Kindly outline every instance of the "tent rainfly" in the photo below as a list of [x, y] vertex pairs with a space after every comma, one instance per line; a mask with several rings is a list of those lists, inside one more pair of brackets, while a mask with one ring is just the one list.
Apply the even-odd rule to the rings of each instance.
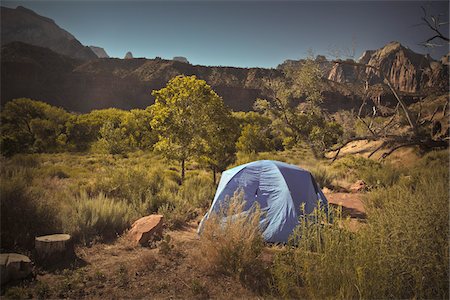
[[305, 213], [311, 213], [319, 202], [327, 208], [328, 202], [310, 172], [296, 166], [278, 161], [266, 160], [260, 160], [238, 166], [223, 172], [211, 207], [200, 223], [197, 233], [201, 234], [204, 222], [211, 214], [220, 210], [221, 205], [239, 189], [243, 190], [245, 203], [244, 211], [250, 210], [255, 202], [259, 203], [262, 213], [260, 223], [263, 236], [267, 242], [280, 243], [286, 243], [293, 230], [299, 223], [299, 217], [302, 213], [300, 207], [304, 204]]

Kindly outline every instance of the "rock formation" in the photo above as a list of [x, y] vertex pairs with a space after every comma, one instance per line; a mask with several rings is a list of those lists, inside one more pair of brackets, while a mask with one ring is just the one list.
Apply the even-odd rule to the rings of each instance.
[[135, 246], [139, 245], [144, 246], [148, 246], [150, 242], [162, 238], [163, 222], [163, 215], [150, 215], [141, 218], [134, 222], [130, 230], [128, 231], [127, 236], [128, 240]]
[[60, 27], [51, 19], [41, 16], [30, 10], [19, 5], [16, 9], [1, 7], [1, 44], [4, 45], [14, 41], [18, 41], [34, 45], [48, 48], [58, 53], [66, 55], [77, 59], [84, 60], [96, 59], [97, 57], [93, 51], [88, 47], [83, 46], [75, 37]]
[[124, 59], [133, 59], [134, 58], [131, 52], [129, 50], [129, 53], [128, 51], [124, 57]]
[[98, 58], [109, 58], [109, 56], [103, 48], [95, 46], [89, 46], [90, 49], [95, 53]]
[[171, 60], [176, 61], [177, 61], [185, 63], [189, 63], [189, 62], [186, 57], [178, 56], [176, 56]]

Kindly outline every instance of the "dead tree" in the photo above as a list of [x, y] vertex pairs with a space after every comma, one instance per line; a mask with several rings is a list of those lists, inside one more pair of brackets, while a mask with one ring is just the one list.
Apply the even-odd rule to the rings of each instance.
[[[419, 122], [420, 114], [415, 118], [386, 75], [380, 68], [367, 64], [358, 63], [353, 61], [342, 61], [338, 60], [332, 62], [338, 64], [346, 64], [375, 70], [387, 85], [398, 102], [395, 110], [395, 114], [388, 120], [380, 130], [375, 131], [371, 128], [371, 124], [368, 124], [359, 116], [361, 112], [362, 108], [365, 104], [365, 99], [361, 106], [358, 117], [368, 129], [372, 135], [370, 136], [350, 138], [337, 147], [335, 147], [327, 150], [332, 151], [337, 151], [333, 158], [332, 163], [336, 160], [342, 148], [353, 141], [364, 140], [378, 140], [382, 138], [389, 143], [395, 143], [400, 144], [382, 155], [380, 159], [384, 159], [398, 149], [408, 146], [417, 145], [424, 149], [431, 149], [448, 147], [450, 141], [443, 139], [437, 140], [433, 140], [431, 135], [424, 135], [422, 131], [418, 128], [424, 124]], [[410, 129], [410, 134], [405, 136], [381, 134], [385, 129], [392, 125], [399, 108], [401, 108], [408, 122]], [[379, 147], [369, 155], [371, 156], [383, 147]], [[430, 120], [431, 121], [436, 113], [434, 113]], [[372, 114], [372, 118], [375, 116], [376, 112]]]

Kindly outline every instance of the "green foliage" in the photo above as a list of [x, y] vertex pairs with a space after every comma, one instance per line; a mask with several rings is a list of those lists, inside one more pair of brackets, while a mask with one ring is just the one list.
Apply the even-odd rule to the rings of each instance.
[[323, 75], [319, 62], [310, 57], [303, 61], [299, 67], [294, 67], [286, 69], [286, 80], [273, 80], [267, 83], [267, 88], [273, 92], [272, 101], [257, 99], [254, 105], [254, 109], [272, 121], [270, 125], [271, 131], [284, 140], [284, 144], [290, 148], [297, 143], [302, 142], [307, 143], [314, 153], [315, 157], [322, 157], [324, 150], [336, 143], [342, 138], [343, 132], [341, 125], [331, 120], [321, 109], [319, 105], [322, 101], [322, 79]]
[[131, 148], [135, 148], [143, 150], [150, 150], [157, 141], [158, 137], [154, 130], [153, 130], [151, 126], [151, 122], [153, 115], [149, 106], [146, 110], [134, 109], [127, 113], [120, 124], [120, 128], [122, 128], [122, 131], [128, 140], [128, 144]]
[[2, 180], [0, 181], [1, 217], [1, 233], [0, 238], [2, 247], [6, 248], [23, 247], [29, 247], [33, 245], [35, 236], [53, 233], [61, 229], [62, 224], [59, 218], [59, 204], [56, 199], [56, 194], [48, 195], [44, 189], [31, 189], [32, 179], [32, 170], [26, 168], [8, 169], [4, 168], [1, 174]]
[[70, 115], [64, 110], [60, 108], [54, 107], [46, 103], [25, 98], [15, 99], [6, 103], [1, 113], [1, 152], [5, 155], [10, 155], [21, 152], [53, 152], [58, 150], [62, 146], [64, 146], [64, 138], [60, 137], [65, 134], [65, 130], [64, 123], [68, 120]]
[[237, 149], [245, 153], [255, 153], [259, 152], [268, 151], [272, 149], [270, 140], [267, 136], [267, 128], [262, 128], [261, 126], [257, 125], [248, 124], [243, 127], [241, 135], [238, 140], [236, 144]]
[[292, 236], [293, 243], [287, 247], [276, 257], [273, 268], [274, 287], [276, 294], [288, 298], [371, 298], [448, 298], [449, 259], [448, 254], [448, 199], [449, 195], [448, 186], [449, 178], [448, 157], [441, 153], [430, 153], [409, 172], [408, 179], [389, 187], [381, 187], [369, 194], [366, 203], [368, 217], [367, 224], [355, 232], [350, 231], [346, 221], [341, 219], [339, 212], [335, 215], [334, 222], [330, 224], [323, 212], [317, 211], [311, 216], [302, 217], [300, 225]]
[[123, 201], [112, 199], [100, 194], [94, 197], [89, 197], [86, 192], [81, 192], [79, 196], [74, 199], [74, 209], [71, 211], [73, 215], [69, 217], [70, 221], [66, 226], [73, 235], [75, 239], [81, 240], [82, 242], [87, 243], [98, 237], [106, 240], [114, 238], [125, 230], [130, 224], [135, 215], [132, 209]]
[[151, 93], [156, 97], [155, 104], [151, 107], [154, 117], [151, 124], [159, 136], [159, 140], [154, 147], [167, 158], [178, 160], [182, 166], [182, 180], [184, 177], [185, 161], [194, 157], [199, 158], [203, 156], [206, 161], [213, 166], [222, 168], [228, 162], [222, 163], [222, 159], [234, 154], [233, 143], [233, 123], [230, 111], [224, 107], [223, 101], [211, 88], [205, 81], [198, 79], [194, 76], [184, 76], [180, 75], [170, 80], [165, 88]]
[[347, 156], [340, 159], [333, 164], [333, 168], [339, 177], [342, 177], [350, 181], [353, 181], [361, 179], [366, 182], [369, 188], [386, 187], [394, 185], [400, 178], [401, 173], [399, 169], [387, 163], [383, 164], [374, 160], [365, 158], [361, 156]]
[[111, 154], [123, 154], [129, 150], [129, 147], [124, 129], [119, 127], [114, 127], [114, 124], [110, 122], [106, 122], [99, 130], [100, 137], [98, 141], [94, 146], [98, 151]]

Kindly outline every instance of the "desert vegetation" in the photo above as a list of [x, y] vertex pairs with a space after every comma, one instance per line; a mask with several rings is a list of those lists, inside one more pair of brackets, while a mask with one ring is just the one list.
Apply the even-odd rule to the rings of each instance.
[[[99, 297], [98, 287], [119, 297], [144, 297], [138, 286], [144, 282], [152, 285], [152, 295], [171, 298], [170, 289], [187, 298], [221, 297], [221, 293], [228, 291], [230, 297], [307, 298], [448, 298], [448, 199], [449, 165], [447, 148], [438, 151], [427, 148], [409, 148], [415, 156], [408, 164], [389, 159], [394, 151], [401, 148], [383, 141], [364, 155], [344, 152], [348, 137], [362, 141], [372, 131], [402, 133], [408, 125], [405, 115], [396, 109], [390, 116], [357, 115], [343, 110], [332, 116], [319, 106], [322, 100], [320, 67], [310, 58], [301, 70], [288, 73], [289, 82], [267, 81], [267, 87], [273, 95], [273, 101], [258, 99], [253, 112], [232, 112], [206, 82], [193, 76], [175, 76], [163, 89], [152, 91], [157, 101], [145, 109], [122, 110], [111, 108], [82, 114], [72, 113], [36, 100], [21, 98], [5, 103], [1, 113], [1, 249], [31, 254], [35, 236], [60, 232], [70, 233], [74, 239], [79, 256], [88, 261], [88, 265], [76, 264], [53, 273], [38, 269], [42, 277], [4, 288], [5, 296], [12, 298]], [[207, 220], [200, 238], [193, 232], [209, 207], [216, 189], [217, 178], [224, 169], [259, 159], [272, 159], [298, 165], [311, 171], [320, 186], [331, 191], [345, 190], [357, 180], [363, 180], [366, 186], [362, 194], [366, 218], [358, 221], [357, 230], [350, 225], [352, 220], [338, 204], [301, 216], [299, 225], [286, 245], [267, 245], [262, 239], [259, 221], [262, 213], [257, 206], [247, 214], [242, 214], [245, 199], [238, 190], [229, 200], [229, 204]], [[128, 246], [122, 237], [136, 219], [154, 213], [163, 214], [165, 222], [164, 237], [147, 249]], [[422, 120], [430, 120], [430, 113], [440, 106], [439, 97], [433, 97], [437, 104], [426, 108], [410, 106], [412, 112], [419, 110]], [[432, 124], [418, 122], [424, 133]], [[219, 280], [236, 288], [232, 292], [223, 284], [216, 285]], [[157, 286], [149, 277], [162, 279]], [[228, 214], [240, 217], [223, 221]], [[173, 274], [164, 278], [167, 269]], [[375, 158], [377, 151], [385, 152]]]

